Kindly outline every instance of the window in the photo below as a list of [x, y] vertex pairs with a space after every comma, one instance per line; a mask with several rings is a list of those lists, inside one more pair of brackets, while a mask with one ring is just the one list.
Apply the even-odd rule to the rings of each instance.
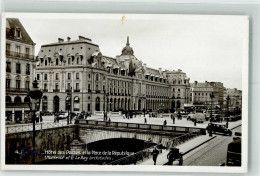
[[56, 73], [55, 78], [57, 80], [59, 80], [59, 73]]
[[178, 92], [180, 92], [180, 89], [178, 89]]
[[16, 63], [16, 73], [20, 74], [21, 72], [21, 64], [20, 63]]
[[47, 74], [44, 74], [44, 80], [47, 80]]
[[47, 58], [45, 61], [45, 66], [49, 65], [48, 64]]
[[67, 83], [67, 89], [70, 90], [71, 88], [71, 84], [69, 83]]
[[79, 90], [79, 83], [76, 83], [76, 90]]
[[27, 47], [25, 53], [27, 58], [28, 58], [30, 53], [30, 49], [28, 48]]
[[68, 73], [68, 76], [67, 76], [70, 81], [71, 78], [71, 73]]
[[10, 84], [11, 80], [10, 79], [6, 79], [6, 88], [10, 88]]
[[26, 81], [25, 84], [25, 89], [29, 90], [27, 89], [29, 89], [30, 81]]
[[18, 55], [20, 52], [20, 46], [16, 46], [15, 49], [15, 51]]
[[79, 64], [79, 58], [77, 58], [77, 64]]
[[10, 51], [10, 47], [11, 45], [10, 44], [6, 44], [6, 50], [9, 51]]
[[11, 70], [11, 62], [6, 62], [6, 72], [9, 72], [10, 74]]
[[16, 34], [18, 35], [15, 35], [19, 38], [21, 38], [21, 33], [20, 29], [16, 29]]
[[20, 89], [20, 80], [16, 80], [16, 89]]
[[56, 84], [55, 87], [56, 90], [59, 90], [59, 84]]
[[56, 61], [56, 65], [59, 65], [59, 59], [57, 57]]
[[173, 92], [175, 92], [175, 88], [173, 88]]
[[76, 79], [79, 79], [79, 73], [76, 73]]
[[72, 64], [71, 63], [71, 58], [68, 58], [68, 65]]
[[100, 80], [99, 79], [99, 75], [97, 73], [96, 75], [96, 81]]
[[89, 83], [88, 86], [88, 90], [91, 90], [91, 87]]
[[26, 74], [29, 75], [30, 75], [30, 64], [27, 63], [26, 66]]
[[45, 90], [49, 89], [47, 87], [47, 83], [45, 83], [44, 86], [44, 90]]
[[40, 74], [37, 74], [37, 80], [40, 80]]

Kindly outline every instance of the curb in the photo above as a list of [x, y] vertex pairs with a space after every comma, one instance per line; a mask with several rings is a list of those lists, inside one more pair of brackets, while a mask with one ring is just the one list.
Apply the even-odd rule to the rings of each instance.
[[242, 126], [242, 124], [239, 125], [232, 128], [230, 129], [232, 130], [238, 127]]

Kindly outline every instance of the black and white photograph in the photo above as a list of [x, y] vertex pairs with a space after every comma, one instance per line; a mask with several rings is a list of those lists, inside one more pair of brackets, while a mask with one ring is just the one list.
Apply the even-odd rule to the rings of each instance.
[[1, 83], [5, 89], [1, 93], [1, 101], [5, 102], [1, 114], [1, 136], [3, 140], [1, 148], [1, 163], [3, 168], [9, 170], [35, 170], [39, 169], [52, 170], [88, 170], [97, 171], [101, 169], [117, 171], [205, 172], [219, 172], [242, 173], [247, 171], [248, 111], [248, 57], [249, 21], [247, 16], [221, 15], [106, 14], [76, 14], [4, 13], [2, 17], [2, 41], [3, 45], [1, 53]]

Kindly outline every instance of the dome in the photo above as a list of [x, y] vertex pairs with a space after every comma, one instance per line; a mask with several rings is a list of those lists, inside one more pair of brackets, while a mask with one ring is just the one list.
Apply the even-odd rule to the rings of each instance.
[[132, 47], [128, 46], [130, 45], [129, 40], [129, 36], [127, 37], [127, 41], [126, 45], [122, 50], [122, 54], [120, 55], [133, 55], [134, 51], [133, 51]]

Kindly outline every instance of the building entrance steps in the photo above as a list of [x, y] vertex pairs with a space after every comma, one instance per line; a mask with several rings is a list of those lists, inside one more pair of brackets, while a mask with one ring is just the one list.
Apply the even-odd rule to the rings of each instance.
[[[207, 141], [212, 139], [215, 137], [210, 137], [207, 135], [203, 135], [195, 138], [177, 146], [175, 147], [180, 149], [178, 150], [182, 153], [184, 153], [194, 148], [203, 143], [207, 142]], [[161, 151], [163, 152], [158, 155], [156, 165], [163, 165], [168, 162], [167, 156], [170, 150], [164, 149]], [[136, 164], [139, 165], [154, 165], [153, 158], [150, 154], [149, 158], [146, 159], [142, 161], [137, 162]], [[175, 166], [177, 163], [177, 161], [175, 161], [174, 164]]]

